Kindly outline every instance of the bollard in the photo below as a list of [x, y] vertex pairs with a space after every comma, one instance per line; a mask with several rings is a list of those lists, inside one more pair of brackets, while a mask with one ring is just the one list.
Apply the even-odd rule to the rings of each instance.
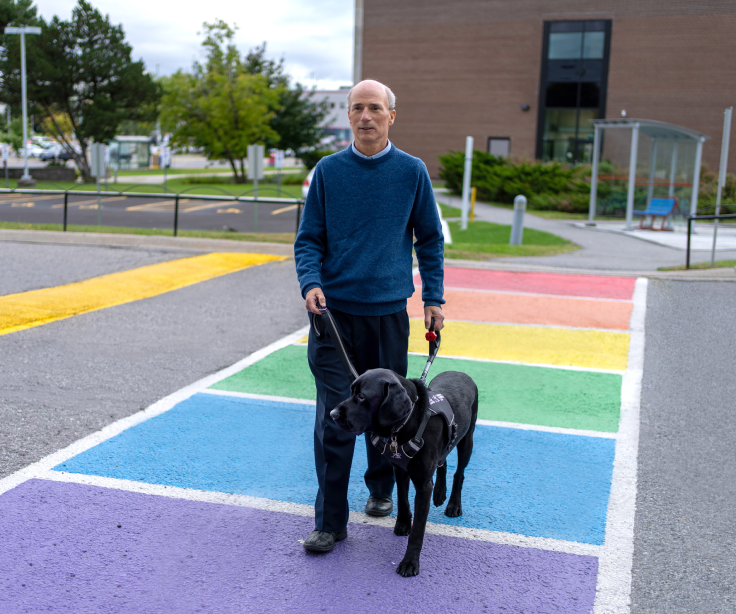
[[523, 231], [524, 215], [527, 203], [526, 197], [522, 195], [517, 195], [514, 200], [514, 213], [510, 239], [510, 245], [522, 245]]

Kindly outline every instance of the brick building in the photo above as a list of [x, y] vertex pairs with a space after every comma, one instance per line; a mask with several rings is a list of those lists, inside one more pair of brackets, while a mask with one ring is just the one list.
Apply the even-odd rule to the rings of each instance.
[[[355, 78], [374, 78], [389, 85], [397, 96], [397, 120], [391, 131], [392, 141], [402, 149], [423, 159], [434, 177], [438, 172], [438, 155], [449, 150], [463, 150], [465, 137], [474, 136], [476, 149], [526, 158], [589, 161], [592, 151], [592, 127], [588, 119], [626, 117], [659, 120], [684, 126], [714, 137], [704, 146], [703, 161], [714, 169], [718, 168], [724, 109], [736, 103], [736, 48], [731, 41], [736, 28], [736, 3], [731, 0], [611, 0], [594, 2], [590, 0], [356, 0]], [[736, 172], [736, 138], [731, 139], [729, 171]]]

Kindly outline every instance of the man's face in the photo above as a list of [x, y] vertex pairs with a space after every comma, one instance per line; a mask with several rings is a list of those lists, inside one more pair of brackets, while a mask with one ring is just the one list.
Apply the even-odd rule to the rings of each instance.
[[393, 124], [396, 112], [388, 110], [388, 101], [384, 87], [376, 82], [363, 82], [354, 89], [351, 96], [350, 107], [348, 111], [349, 119], [355, 138], [357, 148], [372, 151], [377, 147], [384, 148], [388, 136], [389, 127]]

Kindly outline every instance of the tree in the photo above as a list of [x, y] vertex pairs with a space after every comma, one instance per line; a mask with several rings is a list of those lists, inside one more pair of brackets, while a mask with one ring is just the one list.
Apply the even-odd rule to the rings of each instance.
[[278, 143], [279, 136], [270, 124], [277, 108], [283, 85], [279, 83], [271, 84], [266, 76], [251, 74], [233, 42], [235, 30], [221, 20], [204, 24], [206, 60], [204, 64], [195, 62], [191, 73], [179, 71], [165, 80], [161, 114], [163, 127], [172, 132], [172, 143], [182, 146], [193, 145], [203, 148], [209, 159], [226, 160], [230, 163], [237, 182], [242, 183], [246, 180], [245, 162], [248, 144]]
[[[161, 87], [146, 72], [142, 61], [131, 61], [132, 47], [126, 42], [122, 26], [111, 24], [109, 17], [102, 15], [85, 0], [79, 0], [70, 21], [62, 21], [56, 16], [48, 23], [41, 19], [42, 35], [27, 38], [28, 97], [33, 112], [42, 114], [51, 132], [71, 155], [85, 180], [91, 175], [86, 153], [91, 141], [103, 142], [113, 138], [122, 120], [155, 120]], [[5, 102], [16, 104], [20, 97], [20, 71], [19, 42], [17, 37], [6, 37], [5, 53], [0, 60], [0, 72], [4, 75], [0, 92]], [[68, 125], [79, 144], [79, 150], [72, 146]]]
[[[296, 152], [310, 148], [317, 144], [325, 134], [319, 125], [329, 112], [327, 100], [315, 101], [313, 92], [307, 92], [301, 84], [297, 82], [291, 88], [289, 75], [285, 73], [283, 59], [277, 61], [266, 58], [266, 42], [247, 53], [246, 68], [250, 74], [266, 76], [271, 87], [282, 86], [279, 102], [279, 107], [269, 124], [279, 136], [278, 146], [283, 149], [291, 149]], [[275, 143], [267, 143], [268, 147], [276, 147]]]

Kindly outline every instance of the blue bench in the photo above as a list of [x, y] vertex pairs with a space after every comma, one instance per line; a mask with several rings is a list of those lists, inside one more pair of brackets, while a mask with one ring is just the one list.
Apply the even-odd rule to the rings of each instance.
[[[640, 224], [640, 229], [646, 229], [663, 231], [668, 229], [664, 227], [668, 217], [673, 214], [677, 207], [678, 199], [675, 197], [671, 198], [652, 198], [649, 205], [645, 211], [634, 211], [634, 214], [642, 216]], [[659, 229], [654, 228], [654, 222], [657, 217], [662, 217], [662, 223]], [[647, 216], [651, 216], [651, 223], [647, 226], [643, 225]]]

